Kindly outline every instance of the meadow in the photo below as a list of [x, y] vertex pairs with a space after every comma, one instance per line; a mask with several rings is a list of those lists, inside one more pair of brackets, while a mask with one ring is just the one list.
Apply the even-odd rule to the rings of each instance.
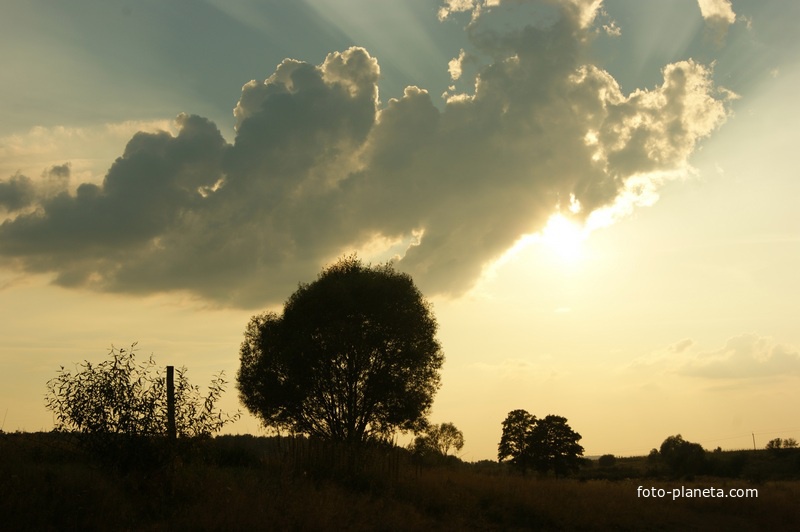
[[[743, 463], [737, 476], [697, 476], [693, 478], [669, 478], [645, 457], [619, 459], [613, 467], [602, 468], [589, 460], [574, 478], [523, 476], [489, 460], [471, 464], [452, 459], [438, 464], [419, 464], [403, 449], [383, 448], [360, 455], [356, 465], [340, 450], [284, 439], [229, 435], [195, 443], [169, 460], [120, 469], [97, 461], [77, 447], [74, 435], [53, 433], [0, 434], [0, 528], [11, 530], [380, 530], [679, 530], [791, 530], [800, 527], [800, 479], [782, 474], [783, 466], [770, 469], [776, 458], [765, 451], [752, 451], [744, 461], [734, 453], [717, 453], [719, 463]], [[757, 497], [652, 497], [639, 497], [640, 486], [650, 489], [703, 488], [757, 490]], [[777, 458], [795, 464], [796, 455], [785, 455]]]

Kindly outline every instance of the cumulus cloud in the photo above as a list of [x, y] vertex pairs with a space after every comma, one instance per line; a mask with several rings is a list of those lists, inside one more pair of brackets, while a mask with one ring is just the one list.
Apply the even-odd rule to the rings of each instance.
[[[54, 272], [56, 284], [135, 293], [184, 290], [223, 304], [251, 307], [283, 301], [300, 280], [311, 280], [321, 266], [349, 250], [367, 248], [380, 241], [399, 250], [398, 268], [411, 273], [426, 293], [459, 295], [471, 287], [485, 268], [525, 234], [540, 230], [560, 205], [574, 205], [580, 220], [622, 201], [631, 202], [683, 168], [698, 142], [725, 121], [727, 94], [714, 87], [710, 68], [689, 60], [665, 66], [661, 85], [624, 94], [611, 74], [584, 60], [600, 0], [547, 0], [560, 14], [552, 23], [501, 32], [471, 23], [467, 33], [475, 50], [486, 58], [482, 65], [475, 57], [474, 87], [463, 93], [448, 92], [444, 106], [437, 107], [425, 88], [407, 87], [402, 97], [381, 103], [378, 97], [379, 62], [361, 47], [329, 54], [320, 66], [287, 59], [265, 80], [246, 83], [235, 109], [236, 138], [228, 144], [213, 123], [199, 116], [180, 115], [176, 132], [141, 132], [134, 135], [101, 183], [81, 183], [76, 190], [36, 195], [34, 211], [10, 216], [0, 226], [0, 257], [32, 272]], [[505, 2], [451, 0], [442, 8], [450, 12], [495, 8]], [[25, 188], [20, 177], [2, 182], [0, 190]], [[28, 200], [0, 200], [6, 206], [33, 205]]]
[[732, 24], [736, 21], [736, 16], [732, 8], [730, 0], [698, 0], [699, 8], [704, 19], [712, 19], [716, 18], [720, 19], [728, 24]]
[[712, 38], [718, 43], [722, 41], [727, 34], [728, 27], [736, 21], [736, 16], [732, 8], [730, 0], [698, 0], [699, 7], [706, 24], [707, 29]]

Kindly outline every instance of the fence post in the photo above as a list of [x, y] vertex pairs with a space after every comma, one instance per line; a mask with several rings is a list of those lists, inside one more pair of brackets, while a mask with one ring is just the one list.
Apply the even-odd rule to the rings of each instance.
[[175, 408], [174, 385], [174, 366], [167, 366], [167, 396], [168, 436], [171, 440], [176, 438]]

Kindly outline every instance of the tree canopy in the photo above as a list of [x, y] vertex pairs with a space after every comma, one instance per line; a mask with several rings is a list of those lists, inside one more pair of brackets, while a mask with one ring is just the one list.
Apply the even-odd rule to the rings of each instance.
[[269, 427], [326, 439], [350, 442], [360, 442], [388, 437], [396, 430], [406, 431], [422, 428], [440, 382], [439, 371], [445, 359], [435, 336], [437, 325], [429, 305], [407, 274], [397, 272], [390, 263], [376, 266], [364, 265], [355, 255], [341, 259], [322, 271], [315, 282], [300, 285], [285, 303], [282, 315], [268, 312], [254, 316], [248, 324], [240, 351], [241, 365], [236, 379], [241, 399], [247, 408]]
[[503, 424], [503, 430], [498, 450], [498, 460], [502, 461], [510, 458], [510, 463], [524, 474], [531, 466], [542, 474], [552, 470], [557, 477], [578, 469], [584, 448], [578, 443], [582, 436], [572, 430], [564, 417], [552, 415], [539, 419], [524, 410], [519, 409], [510, 412]]
[[706, 463], [705, 451], [700, 444], [687, 441], [680, 434], [667, 437], [662, 443], [660, 447], [660, 456], [674, 475], [680, 475], [689, 476], [702, 473], [705, 467]]
[[417, 436], [410, 446], [411, 451], [415, 454], [423, 457], [430, 456], [445, 458], [449, 455], [450, 450], [459, 451], [464, 447], [464, 437], [462, 431], [457, 428], [453, 423], [445, 422], [446, 423], [428, 425], [422, 433]]

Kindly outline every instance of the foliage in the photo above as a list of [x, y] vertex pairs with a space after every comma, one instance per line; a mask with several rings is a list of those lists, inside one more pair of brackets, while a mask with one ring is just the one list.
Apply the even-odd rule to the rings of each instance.
[[660, 448], [660, 456], [671, 472], [676, 475], [691, 476], [702, 473], [705, 467], [706, 463], [705, 451], [700, 444], [687, 441], [679, 434], [665, 439]]
[[[118, 446], [131, 444], [155, 436], [166, 436], [168, 427], [166, 377], [164, 370], [157, 367], [151, 355], [145, 363], [135, 362], [135, 343], [128, 349], [111, 347], [108, 360], [96, 364], [86, 361], [78, 365], [74, 373], [61, 366], [57, 376], [47, 382], [46, 407], [55, 414], [56, 430], [77, 432], [88, 436], [85, 440], [94, 451], [111, 453], [119, 451]], [[238, 418], [241, 414], [227, 415], [214, 406], [223, 393], [226, 382], [221, 373], [213, 378], [206, 396], [201, 396], [199, 387], [190, 384], [186, 376], [187, 368], [176, 368], [174, 386], [176, 431], [179, 436], [189, 437], [208, 436], [220, 430], [228, 423]]]
[[439, 384], [443, 355], [435, 334], [437, 326], [429, 305], [407, 274], [399, 273], [389, 264], [374, 267], [363, 265], [356, 256], [341, 259], [322, 271], [317, 280], [309, 284], [301, 284], [285, 303], [282, 316], [269, 312], [254, 316], [248, 324], [240, 351], [241, 366], [236, 379], [242, 402], [270, 428], [332, 440], [354, 442], [388, 439], [396, 430], [420, 430]]
[[540, 473], [554, 472], [557, 477], [576, 471], [580, 466], [584, 448], [578, 443], [582, 436], [572, 430], [565, 417], [549, 415], [542, 419], [538, 419], [524, 410], [515, 410], [509, 413], [503, 424], [503, 431], [498, 449], [498, 459], [502, 461], [511, 457], [511, 463], [524, 474], [530, 466], [534, 468]]
[[448, 456], [450, 449], [459, 451], [463, 448], [464, 442], [463, 433], [452, 423], [447, 422], [437, 425], [428, 425], [423, 432], [416, 437], [409, 447], [413, 454], [417, 456], [423, 457], [443, 458]]

